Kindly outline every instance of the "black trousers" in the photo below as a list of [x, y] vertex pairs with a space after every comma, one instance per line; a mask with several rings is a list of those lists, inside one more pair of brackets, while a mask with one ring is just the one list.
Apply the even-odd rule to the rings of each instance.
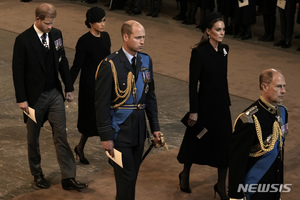
[[74, 157], [71, 149], [69, 145], [67, 140], [66, 125], [66, 120], [64, 100], [62, 95], [57, 89], [53, 89], [42, 93], [37, 102], [34, 106], [37, 123], [28, 118], [27, 123], [27, 133], [28, 151], [28, 155], [30, 170], [32, 175], [42, 174], [41, 159], [39, 143], [40, 130], [42, 125], [45, 118], [46, 117], [51, 125], [53, 137], [58, 163], [60, 167], [62, 179], [71, 178], [75, 178], [76, 174], [76, 165]]
[[113, 166], [114, 170], [116, 185], [117, 194], [116, 196], [116, 200], [135, 200], [135, 189], [138, 173], [140, 166], [143, 152], [144, 148], [144, 144], [132, 147], [114, 147], [122, 153], [123, 167], [122, 169], [119, 165], [118, 165], [112, 161], [110, 162]]
[[295, 13], [296, 9], [296, 1], [294, 0], [287, 0], [286, 3], [285, 9], [278, 8], [279, 13], [280, 17], [280, 24], [281, 36], [281, 40], [285, 40], [287, 42], [291, 42], [294, 30]]

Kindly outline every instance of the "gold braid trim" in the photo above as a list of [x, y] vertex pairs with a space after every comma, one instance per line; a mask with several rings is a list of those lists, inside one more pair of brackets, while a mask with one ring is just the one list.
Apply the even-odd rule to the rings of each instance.
[[[101, 65], [103, 61], [103, 59], [98, 66], [95, 74], [95, 80], [97, 80], [97, 76]], [[106, 57], [105, 62], [107, 59]]]
[[235, 131], [235, 127], [238, 120], [244, 113], [241, 113], [236, 119], [234, 123], [233, 129], [233, 133]]
[[264, 155], [264, 154], [273, 150], [275, 145], [276, 140], [279, 138], [280, 142], [279, 146], [281, 150], [282, 148], [282, 134], [281, 129], [278, 122], [276, 120], [273, 124], [273, 127], [272, 140], [270, 144], [264, 144], [262, 136], [262, 132], [260, 124], [256, 116], [254, 115], [253, 114], [255, 125], [256, 131], [259, 142], [261, 149], [258, 151], [254, 153], [250, 153], [249, 156], [252, 157], [258, 157]]
[[[121, 90], [119, 86], [117, 75], [117, 70], [116, 72], [115, 66], [112, 60], [109, 60], [109, 61], [111, 65], [112, 72], [115, 86], [116, 99], [113, 100], [113, 102], [115, 102], [120, 98], [125, 98], [121, 102], [110, 107], [112, 108], [116, 108], [125, 103], [129, 97], [132, 90], [133, 90], [132, 94], [134, 99], [136, 99], [136, 89], [137, 91], [135, 84], [135, 77], [132, 72], [129, 72], [127, 76], [127, 87], [125, 90]], [[97, 79], [98, 73], [101, 65], [103, 61], [107, 61], [107, 57], [106, 59], [102, 60], [98, 66], [95, 75], [95, 80]]]
[[115, 102], [120, 98], [123, 98], [123, 100], [119, 103], [112, 106], [110, 107], [112, 108], [116, 108], [125, 103], [129, 97], [132, 91], [133, 98], [135, 99], [136, 97], [136, 90], [135, 81], [135, 77], [132, 72], [129, 72], [127, 75], [127, 86], [125, 90], [121, 90], [119, 86], [117, 74], [117, 72], [115, 68], [115, 66], [112, 60], [108, 61], [110, 62], [113, 76], [115, 87], [115, 92], [117, 97], [112, 101]]

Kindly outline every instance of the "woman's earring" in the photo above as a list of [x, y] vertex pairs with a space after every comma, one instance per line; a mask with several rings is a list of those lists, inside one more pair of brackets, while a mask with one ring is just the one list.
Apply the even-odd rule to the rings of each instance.
[[210, 35], [208, 35], [209, 40], [210, 39]]

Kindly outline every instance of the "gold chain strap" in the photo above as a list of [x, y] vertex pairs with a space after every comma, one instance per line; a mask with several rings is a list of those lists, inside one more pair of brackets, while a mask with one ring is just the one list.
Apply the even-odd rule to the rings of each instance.
[[256, 131], [259, 142], [261, 148], [262, 149], [254, 153], [250, 153], [249, 156], [254, 157], [258, 157], [263, 155], [268, 152], [273, 150], [275, 145], [275, 143], [279, 136], [280, 140], [280, 148], [282, 148], [282, 142], [281, 137], [282, 139], [282, 133], [278, 122], [276, 120], [273, 124], [273, 127], [272, 140], [270, 144], [264, 144], [263, 141], [261, 127], [259, 122], [256, 116], [254, 115], [253, 114], [255, 125]]

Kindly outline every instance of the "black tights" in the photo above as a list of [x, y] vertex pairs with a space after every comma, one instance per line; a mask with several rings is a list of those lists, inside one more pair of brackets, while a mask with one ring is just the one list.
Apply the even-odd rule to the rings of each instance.
[[[217, 186], [221, 194], [222, 198], [226, 199], [226, 190], [225, 188], [226, 182], [227, 168], [218, 168], [217, 173], [218, 171], [218, 175]], [[192, 164], [193, 163], [184, 163], [184, 167], [182, 172], [182, 176], [189, 180], [190, 171]]]

